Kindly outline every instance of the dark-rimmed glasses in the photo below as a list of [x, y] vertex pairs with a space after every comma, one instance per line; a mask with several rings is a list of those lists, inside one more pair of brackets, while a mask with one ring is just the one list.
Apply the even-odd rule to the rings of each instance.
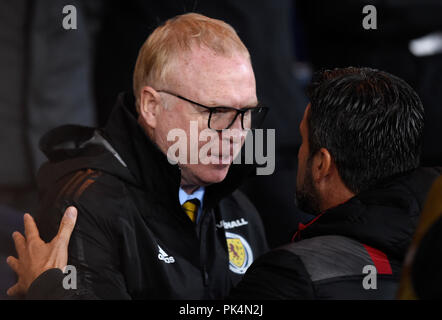
[[255, 129], [261, 126], [267, 112], [268, 108], [259, 105], [255, 107], [250, 107], [238, 109], [236, 108], [224, 106], [209, 107], [165, 90], [157, 90], [155, 91], [168, 94], [176, 97], [197, 106], [205, 109], [209, 112], [208, 123], [208, 128], [218, 131], [229, 129], [236, 120], [239, 114], [241, 117], [241, 125], [243, 130], [250, 129]]

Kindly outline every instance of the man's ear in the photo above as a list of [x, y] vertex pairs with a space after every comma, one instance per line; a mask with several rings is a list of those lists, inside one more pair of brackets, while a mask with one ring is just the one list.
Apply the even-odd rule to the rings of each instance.
[[326, 148], [321, 148], [321, 149], [317, 151], [312, 160], [312, 172], [313, 180], [318, 183], [320, 182], [330, 174], [333, 166], [333, 162], [331, 156], [329, 152]]
[[157, 91], [155, 91], [152, 87], [144, 86], [141, 90], [140, 97], [139, 116], [142, 117], [143, 122], [147, 123], [151, 128], [155, 128], [157, 123], [157, 119], [158, 113], [160, 109], [160, 97]]

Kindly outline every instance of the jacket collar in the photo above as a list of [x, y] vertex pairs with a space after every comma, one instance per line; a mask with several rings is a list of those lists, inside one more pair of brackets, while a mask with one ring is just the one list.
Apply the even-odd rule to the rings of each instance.
[[387, 254], [402, 260], [407, 250], [413, 235], [426, 195], [432, 183], [441, 173], [440, 168], [419, 168], [382, 182], [370, 190], [361, 193], [342, 204], [326, 211], [316, 218], [314, 222], [296, 234], [297, 239], [304, 239], [322, 235], [340, 235], [349, 237], [380, 250]]

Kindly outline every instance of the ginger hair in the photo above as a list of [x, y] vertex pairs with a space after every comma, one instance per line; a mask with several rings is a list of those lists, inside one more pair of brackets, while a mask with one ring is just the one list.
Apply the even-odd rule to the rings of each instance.
[[133, 75], [133, 88], [136, 99], [137, 112], [139, 110], [141, 89], [147, 85], [162, 84], [166, 82], [167, 76], [174, 65], [179, 59], [180, 55], [191, 52], [192, 48], [199, 47], [204, 47], [209, 49], [220, 55], [229, 57], [235, 54], [240, 54], [250, 58], [249, 52], [233, 28], [228, 24], [220, 20], [210, 18], [200, 14], [194, 13], [188, 13], [171, 18], [154, 30], [144, 43], [139, 51]]

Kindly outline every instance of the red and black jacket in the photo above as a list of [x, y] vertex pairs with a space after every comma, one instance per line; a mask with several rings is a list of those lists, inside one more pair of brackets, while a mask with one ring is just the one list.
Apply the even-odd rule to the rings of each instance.
[[[272, 251], [257, 259], [248, 270], [244, 278], [231, 294], [231, 298], [276, 299], [395, 299], [402, 265], [416, 226], [427, 193], [433, 182], [441, 173], [441, 168], [419, 168], [410, 172], [384, 181], [368, 191], [362, 192], [348, 201], [323, 213], [307, 226], [303, 226], [295, 235], [292, 243]], [[364, 272], [365, 266], [374, 266], [376, 271], [376, 283], [374, 288], [371, 279], [367, 280], [372, 286], [364, 286], [364, 278], [373, 274], [373, 269]]]

